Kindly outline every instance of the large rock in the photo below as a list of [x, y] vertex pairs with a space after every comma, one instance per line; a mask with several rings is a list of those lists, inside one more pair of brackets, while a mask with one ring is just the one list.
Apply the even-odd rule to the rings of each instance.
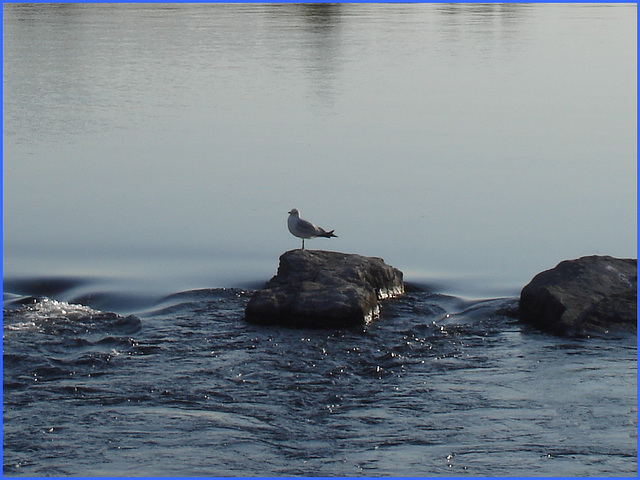
[[246, 307], [245, 317], [248, 321], [256, 323], [293, 325], [303, 327], [341, 327], [358, 325], [368, 323], [379, 315], [379, 301], [388, 298], [404, 294], [403, 273], [385, 263], [382, 259], [335, 252], [312, 250], [291, 250], [281, 256], [277, 274], [262, 289], [255, 292]]
[[588, 256], [573, 260], [563, 261], [554, 268], [538, 274], [521, 292], [519, 307], [519, 318], [544, 330], [560, 334], [579, 335], [614, 329], [636, 330], [637, 318], [637, 259], [619, 259], [608, 256]]

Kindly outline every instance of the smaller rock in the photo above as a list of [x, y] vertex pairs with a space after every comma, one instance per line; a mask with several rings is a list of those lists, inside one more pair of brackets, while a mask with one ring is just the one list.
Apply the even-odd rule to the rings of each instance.
[[379, 301], [404, 294], [403, 273], [384, 263], [383, 259], [343, 253], [314, 250], [291, 250], [281, 256], [277, 274], [263, 288], [254, 293], [245, 310], [245, 319], [255, 323], [292, 325], [302, 327], [346, 327], [368, 323], [380, 314]]
[[559, 334], [580, 335], [614, 329], [636, 330], [637, 320], [637, 259], [620, 259], [607, 256], [588, 256], [573, 260], [563, 261], [554, 268], [538, 274], [521, 292], [519, 307], [519, 315], [520, 319], [541, 329]]

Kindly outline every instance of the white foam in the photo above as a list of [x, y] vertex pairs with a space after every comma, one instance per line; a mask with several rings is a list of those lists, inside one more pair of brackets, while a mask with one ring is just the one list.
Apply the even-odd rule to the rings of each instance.
[[51, 321], [63, 319], [65, 320], [76, 321], [104, 314], [102, 312], [80, 304], [72, 304], [62, 301], [53, 300], [45, 297], [32, 304], [25, 305], [19, 311], [19, 317], [21, 321], [15, 323], [5, 322], [3, 326], [5, 330], [20, 331], [38, 331], [42, 325]]

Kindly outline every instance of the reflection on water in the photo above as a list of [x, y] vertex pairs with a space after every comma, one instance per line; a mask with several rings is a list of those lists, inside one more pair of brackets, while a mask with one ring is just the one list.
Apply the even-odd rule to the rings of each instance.
[[342, 58], [340, 50], [340, 33], [341, 12], [344, 6], [340, 4], [309, 4], [297, 6], [301, 9], [301, 16], [304, 20], [304, 26], [310, 40], [304, 44], [306, 51], [303, 56], [307, 64], [306, 69], [312, 80], [311, 88], [314, 93], [330, 104], [335, 100], [334, 90], [336, 85], [336, 78]]
[[471, 278], [480, 294], [512, 294], [536, 273], [564, 259], [594, 253], [636, 257], [636, 91], [635, 6], [487, 4], [376, 5], [372, 4], [242, 5], [103, 4], [4, 5], [4, 275], [97, 275], [169, 278], [176, 275], [201, 279], [203, 287], [269, 278], [281, 253], [298, 245], [285, 228], [286, 212], [294, 207], [339, 233], [331, 245], [318, 239], [311, 246], [384, 257], [411, 279], [454, 283]]
[[471, 47], [475, 52], [485, 56], [489, 56], [497, 54], [517, 55], [517, 47], [522, 45], [530, 34], [528, 30], [531, 28], [531, 9], [536, 7], [529, 4], [477, 4], [473, 5], [457, 4], [440, 4], [436, 8], [442, 19], [443, 43], [448, 50], [450, 54], [463, 53]]

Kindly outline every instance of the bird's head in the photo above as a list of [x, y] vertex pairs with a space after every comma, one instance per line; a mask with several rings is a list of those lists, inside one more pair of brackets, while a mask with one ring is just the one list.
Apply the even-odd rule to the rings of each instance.
[[292, 210], [288, 212], [291, 215], [297, 216], [299, 215], [299, 211], [295, 208], [292, 209]]

